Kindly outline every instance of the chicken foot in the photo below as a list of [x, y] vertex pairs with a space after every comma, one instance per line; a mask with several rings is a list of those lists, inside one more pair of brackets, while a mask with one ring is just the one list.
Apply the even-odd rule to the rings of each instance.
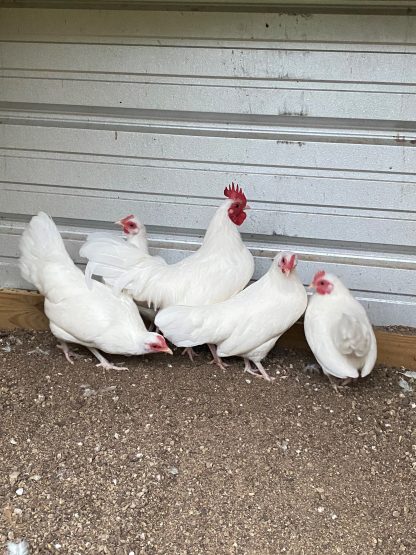
[[231, 365], [224, 362], [223, 361], [218, 355], [216, 346], [213, 344], [208, 344], [208, 346], [213, 357], [213, 360], [210, 361], [209, 364], [216, 364], [220, 369], [224, 370]]
[[66, 359], [69, 363], [73, 365], [74, 361], [72, 357], [76, 358], [80, 355], [72, 351], [71, 351], [68, 345], [65, 341], [60, 341], [60, 342], [57, 346], [58, 349], [62, 350], [64, 354]]
[[188, 347], [183, 350], [181, 354], [183, 355], [188, 354], [189, 358], [190, 358], [191, 362], [194, 362], [194, 356], [198, 356], [198, 352], [197, 354], [192, 347]]
[[270, 382], [274, 381], [275, 378], [270, 377], [266, 370], [264, 368], [261, 362], [253, 362], [259, 372], [253, 370], [252, 365], [251, 367], [251, 362], [248, 358], [244, 358], [245, 365], [244, 370], [245, 371], [258, 378], [262, 378]]
[[340, 379], [332, 377], [330, 374], [326, 374], [329, 380], [332, 387], [338, 395], [342, 395], [340, 390], [344, 390], [349, 389], [348, 386], [353, 380], [353, 378], [349, 377], [348, 377], [344, 379]]
[[128, 370], [128, 368], [126, 367], [120, 367], [113, 364], [108, 361], [97, 349], [93, 348], [88, 348], [99, 361], [99, 364], [96, 364], [97, 367], [102, 367], [106, 370], [112, 370], [110, 369], [121, 370]]

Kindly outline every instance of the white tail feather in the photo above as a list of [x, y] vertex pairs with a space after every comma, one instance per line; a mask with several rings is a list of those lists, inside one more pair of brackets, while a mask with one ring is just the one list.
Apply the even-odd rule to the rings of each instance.
[[68, 267], [73, 267], [73, 263], [66, 250], [62, 239], [56, 226], [51, 218], [43, 212], [39, 212], [39, 214], [33, 217], [23, 233], [19, 244], [21, 256], [19, 262], [19, 264], [22, 275], [25, 280], [35, 285], [40, 292], [44, 294], [43, 278], [45, 267], [48, 262], [59, 263]]
[[134, 246], [128, 243], [122, 238], [109, 235], [107, 238], [101, 233], [95, 233], [90, 235], [80, 250], [80, 256], [87, 258], [90, 261], [102, 264], [103, 272], [106, 265], [117, 268], [121, 270], [125, 270], [134, 266], [144, 255]]

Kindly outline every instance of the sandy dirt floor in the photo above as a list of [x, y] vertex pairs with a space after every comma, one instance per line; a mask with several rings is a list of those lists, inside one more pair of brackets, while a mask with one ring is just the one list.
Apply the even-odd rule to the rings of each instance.
[[[416, 393], [416, 383], [396, 370], [378, 367], [368, 379], [337, 394], [322, 375], [314, 373], [307, 354], [277, 350], [264, 364], [276, 379], [273, 385], [245, 374], [237, 358], [225, 372], [208, 364], [209, 354], [203, 348], [194, 364], [178, 354], [127, 359], [128, 371], [106, 371], [96, 368], [88, 351], [78, 348], [81, 358], [72, 366], [66, 362], [49, 333], [14, 333], [0, 336], [0, 512], [0, 553], [8, 539], [26, 538], [33, 554], [121, 554], [264, 555], [284, 554], [305, 555], [416, 554]], [[111, 360], [126, 364], [126, 359], [110, 356]]]

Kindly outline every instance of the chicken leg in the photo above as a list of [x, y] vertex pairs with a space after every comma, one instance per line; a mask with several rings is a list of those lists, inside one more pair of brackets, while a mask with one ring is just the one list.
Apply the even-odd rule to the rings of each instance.
[[249, 373], [254, 376], [260, 378], [262, 378], [269, 382], [274, 381], [275, 378], [270, 377], [268, 373], [266, 371], [261, 363], [262, 362], [253, 362], [258, 370], [260, 372], [256, 372], [251, 366], [251, 362], [248, 358], [244, 358], [245, 365], [244, 370], [244, 371]]
[[112, 370], [110, 369], [121, 370], [128, 370], [128, 368], [126, 367], [121, 367], [114, 365], [107, 360], [97, 349], [93, 348], [88, 348], [99, 361], [99, 364], [95, 365], [98, 367], [102, 367], [106, 370]]
[[335, 391], [337, 394], [342, 395], [340, 390], [347, 390], [349, 389], [348, 385], [350, 384], [353, 379], [349, 377], [344, 379], [340, 379], [333, 377], [329, 374], [327, 374], [327, 376], [332, 387]]
[[60, 343], [56, 346], [61, 350], [62, 350], [64, 354], [66, 359], [69, 363], [73, 365], [74, 363], [72, 356], [73, 357], [77, 357], [78, 355], [72, 351], [70, 349], [68, 345], [65, 341], [60, 341]]
[[266, 370], [264, 368], [261, 362], [254, 362], [257, 368], [260, 372], [263, 378], [267, 381], [271, 382], [275, 380], [275, 378], [270, 377]]
[[192, 362], [194, 362], [194, 358], [192, 357], [196, 356], [194, 357], [198, 356], [198, 352], [197, 354], [192, 347], [188, 347], [183, 350], [181, 354], [183, 355], [188, 354], [189, 357]]
[[229, 367], [229, 365], [222, 361], [222, 360], [217, 354], [217, 349], [215, 345], [213, 344], [208, 344], [208, 346], [213, 357], [213, 360], [208, 363], [211, 364], [215, 364], [220, 368], [224, 370], [228, 367]]

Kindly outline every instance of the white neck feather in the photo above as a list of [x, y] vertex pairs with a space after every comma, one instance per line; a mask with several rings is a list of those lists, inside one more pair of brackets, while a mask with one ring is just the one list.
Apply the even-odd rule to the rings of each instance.
[[215, 241], [216, 246], [229, 240], [241, 239], [238, 228], [229, 218], [228, 211], [233, 201], [227, 199], [216, 211], [209, 224], [204, 238], [202, 247], [208, 247], [211, 243]]

